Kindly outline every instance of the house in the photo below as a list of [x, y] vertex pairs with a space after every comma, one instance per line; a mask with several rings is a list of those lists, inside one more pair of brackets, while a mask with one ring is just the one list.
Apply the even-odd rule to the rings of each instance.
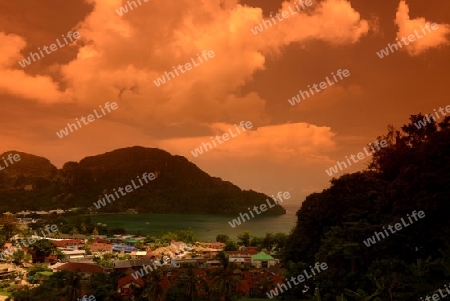
[[188, 250], [188, 249], [187, 245], [183, 242], [179, 242], [172, 240], [170, 244], [170, 247], [174, 248], [176, 253], [183, 253], [183, 252]]
[[188, 265], [196, 267], [205, 266], [206, 262], [206, 259], [199, 257], [195, 257], [197, 258], [186, 258], [180, 259], [172, 258], [170, 263], [173, 267], [177, 267], [178, 268], [184, 265]]
[[84, 258], [86, 253], [86, 251], [84, 250], [64, 250], [60, 251], [64, 254], [64, 261], [72, 261], [73, 259], [77, 259]]
[[52, 239], [51, 241], [59, 248], [77, 249], [84, 246], [84, 240], [82, 239]]
[[112, 250], [112, 244], [104, 243], [99, 243], [95, 242], [89, 245], [88, 246], [91, 251], [91, 252], [96, 253], [111, 252]]
[[226, 245], [225, 243], [219, 242], [207, 243], [207, 242], [205, 243], [201, 243], [201, 245], [203, 245], [207, 247], [207, 248], [211, 248], [216, 249], [223, 250], [223, 249]]
[[136, 270], [140, 269], [144, 265], [151, 265], [154, 261], [150, 259], [140, 259], [138, 260], [115, 260], [114, 263], [114, 269], [119, 272], [133, 272]]
[[134, 246], [122, 245], [117, 244], [113, 244], [112, 247], [112, 251], [124, 253], [130, 253], [137, 250]]
[[210, 268], [219, 267], [222, 265], [220, 261], [218, 260], [207, 260], [205, 264], [206, 268]]
[[134, 251], [130, 253], [131, 258], [134, 259], [142, 258], [146, 258], [147, 252], [148, 251]]
[[275, 259], [270, 255], [264, 252], [261, 252], [257, 254], [251, 256], [251, 264], [256, 267], [259, 268], [267, 268], [273, 266], [274, 266], [280, 261], [276, 259]]
[[119, 279], [118, 284], [117, 292], [124, 298], [128, 300], [132, 300], [131, 299], [134, 295], [135, 291], [138, 290], [144, 286], [144, 282], [142, 278], [139, 278], [135, 279], [131, 274], [126, 276]]
[[54, 269], [57, 270], [66, 270], [79, 273], [83, 278], [87, 278], [91, 276], [92, 274], [97, 273], [106, 273], [108, 270], [96, 264], [90, 263], [69, 262], [56, 268]]
[[209, 248], [205, 248], [197, 246], [196, 246], [191, 249], [195, 252], [195, 253], [203, 257], [208, 258], [214, 258], [220, 250], [219, 249]]
[[250, 265], [252, 262], [251, 256], [258, 254], [258, 252], [256, 248], [243, 248], [243, 249], [236, 251], [226, 251], [229, 256], [229, 261], [234, 263], [238, 265], [243, 265], [245, 264]]

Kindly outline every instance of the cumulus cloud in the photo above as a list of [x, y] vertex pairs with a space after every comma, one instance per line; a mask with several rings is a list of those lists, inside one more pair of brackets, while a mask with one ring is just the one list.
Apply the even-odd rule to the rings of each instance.
[[31, 76], [25, 73], [24, 70], [16, 70], [12, 68], [13, 64], [18, 66], [18, 61], [24, 58], [20, 54], [20, 50], [26, 46], [25, 40], [21, 37], [17, 35], [11, 34], [8, 35], [3, 32], [0, 32], [0, 53], [2, 54], [0, 57], [0, 78], [3, 78], [0, 82], [0, 93], [8, 94], [32, 100], [37, 100], [44, 103], [51, 103], [60, 102], [68, 99], [58, 88], [58, 86], [50, 77], [41, 75]]
[[[216, 123], [210, 125], [210, 135], [180, 139], [170, 139], [159, 141], [158, 147], [182, 155], [209, 173], [215, 175], [219, 174], [226, 179], [232, 179], [237, 183], [242, 183], [241, 187], [247, 189], [255, 189], [264, 186], [266, 192], [276, 192], [280, 190], [288, 191], [292, 194], [302, 195], [306, 193], [301, 191], [303, 185], [313, 185], [317, 187], [324, 187], [329, 179], [323, 176], [323, 170], [334, 162], [328, 155], [329, 151], [336, 148], [335, 134], [330, 127], [311, 125], [307, 123], [291, 123], [258, 127], [253, 126], [250, 131], [244, 132], [220, 144], [216, 142], [217, 146], [196, 157], [190, 152], [210, 141], [212, 137], [225, 133], [232, 129], [233, 135], [237, 133], [234, 124]], [[236, 124], [240, 123], [237, 119]]]
[[[88, 0], [95, 4], [94, 9], [77, 29], [86, 42], [79, 52], [78, 58], [62, 68], [66, 80], [72, 83], [71, 89], [79, 102], [92, 103], [101, 98], [120, 101], [126, 109], [117, 114], [122, 122], [147, 127], [150, 123], [162, 126], [175, 122], [180, 123], [193, 121], [230, 123], [237, 118], [244, 118], [243, 112], [251, 112], [247, 118], [258, 124], [267, 124], [271, 121], [266, 112], [265, 100], [253, 92], [240, 93], [239, 89], [251, 80], [255, 71], [264, 69], [267, 54], [291, 43], [317, 39], [337, 44], [354, 43], [368, 31], [368, 23], [353, 9], [348, 1], [338, 0], [327, 0], [319, 4], [310, 12], [302, 12], [256, 36], [249, 30], [260, 22], [263, 18], [261, 9], [240, 5], [234, 0], [217, 2], [205, 1], [196, 2], [181, 0], [176, 3], [146, 2], [120, 17], [115, 11], [127, 3], [119, 0], [102, 1]], [[204, 50], [214, 50], [215, 57], [159, 87], [152, 82], [163, 75], [165, 71], [173, 71], [173, 67], [188, 62]], [[286, 10], [290, 3], [284, 2], [280, 11]]]
[[176, 152], [184, 155], [192, 160], [196, 158], [190, 151], [202, 146], [203, 142], [211, 142], [211, 137], [221, 136], [225, 133], [233, 132], [236, 136], [227, 141], [221, 140], [222, 144], [216, 141], [216, 146], [199, 156], [199, 159], [211, 160], [215, 160], [226, 157], [259, 159], [264, 158], [269, 161], [278, 162], [301, 157], [310, 164], [316, 164], [321, 162], [325, 157], [321, 154], [330, 148], [334, 148], [335, 144], [333, 138], [335, 135], [329, 127], [321, 127], [304, 123], [294, 123], [266, 126], [256, 128], [253, 126], [251, 130], [241, 131], [239, 135], [234, 124], [215, 123], [210, 125], [210, 135], [180, 139], [171, 139], [161, 141], [161, 147], [169, 149], [176, 150]]
[[[357, 42], [360, 38], [367, 34], [369, 30], [369, 22], [361, 19], [360, 14], [352, 8], [350, 2], [343, 0], [328, 0], [318, 3], [313, 1], [312, 12], [299, 11], [297, 15], [293, 15], [277, 24], [268, 30], [261, 37], [263, 40], [269, 38], [269, 41], [273, 41], [275, 47], [283, 46], [293, 42], [303, 42], [310, 39], [322, 40], [334, 44], [349, 44]], [[277, 13], [296, 11], [294, 3], [290, 2], [283, 2], [282, 7]], [[266, 33], [270, 37], [263, 37]], [[270, 33], [271, 29], [274, 32]]]
[[[397, 33], [397, 37], [400, 41], [401, 38], [406, 38], [417, 31], [421, 38], [417, 38], [414, 42], [410, 42], [409, 45], [406, 45], [406, 49], [409, 55], [414, 56], [418, 55], [432, 48], [436, 48], [440, 46], [447, 45], [449, 41], [448, 36], [450, 32], [450, 24], [437, 24], [438, 28], [429, 32], [425, 27], [426, 23], [434, 23], [431, 21], [427, 20], [423, 17], [414, 19], [410, 19], [409, 12], [409, 7], [406, 3], [406, 1], [401, 1], [397, 10], [395, 22], [398, 25], [399, 29]], [[423, 34], [422, 27], [425, 31], [426, 35]]]
[[[61, 92], [58, 88], [59, 84], [46, 75], [30, 76], [15, 66], [21, 57], [19, 51], [25, 47], [25, 41], [19, 36], [1, 34], [0, 41], [5, 54], [0, 61], [0, 74], [6, 79], [0, 85], [0, 91], [21, 97], [35, 99], [44, 103], [60, 102], [70, 100], [78, 103], [80, 107], [95, 106], [104, 101], [117, 101], [122, 108], [115, 118], [119, 122], [145, 129], [152, 125], [167, 126], [175, 122], [179, 124], [195, 122], [205, 123], [220, 122], [229, 123], [238, 118], [249, 118], [259, 125], [270, 124], [270, 117], [266, 110], [266, 101], [254, 92], [243, 93], [239, 89], [252, 80], [255, 71], [264, 69], [267, 55], [291, 43], [301, 43], [314, 38], [336, 44], [347, 44], [357, 42], [368, 30], [368, 22], [361, 19], [360, 14], [353, 9], [347, 0], [328, 0], [313, 4], [309, 12], [302, 11], [256, 36], [249, 30], [263, 20], [262, 9], [241, 5], [235, 0], [213, 2], [207, 1], [194, 2], [186, 0], [167, 3], [148, 1], [120, 17], [116, 11], [128, 2], [117, 0], [84, 0], [94, 6], [93, 10], [75, 29], [80, 32], [83, 42], [78, 44], [78, 56], [67, 64], [60, 66], [61, 78], [65, 91]], [[174, 67], [189, 62], [204, 50], [213, 50], [216, 56], [159, 87], [152, 82]], [[280, 12], [294, 6], [293, 2], [283, 2]]]
[[[190, 152], [211, 136], [221, 134], [242, 120], [250, 120], [255, 127], [196, 159], [210, 163], [222, 156], [231, 160], [247, 162], [254, 165], [247, 168], [258, 173], [261, 161], [270, 161], [270, 168], [285, 169], [299, 166], [312, 168], [330, 160], [323, 152], [335, 146], [330, 127], [320, 127], [306, 123], [292, 123], [271, 126], [274, 113], [268, 110], [266, 100], [246, 85], [253, 81], [255, 72], [265, 69], [269, 57], [291, 44], [305, 44], [312, 40], [323, 41], [337, 46], [356, 43], [369, 31], [369, 25], [351, 5], [349, 1], [337, 0], [314, 1], [310, 9], [298, 13], [257, 35], [250, 31], [263, 20], [262, 9], [239, 4], [237, 0], [195, 1], [182, 0], [165, 2], [149, 1], [121, 16], [115, 11], [128, 3], [121, 0], [84, 0], [93, 5], [93, 9], [75, 28], [81, 35], [76, 58], [65, 64], [56, 64], [61, 75], [59, 84], [46, 75], [32, 76], [19, 69], [17, 62], [21, 57], [19, 52], [25, 45], [25, 40], [16, 36], [0, 36], [0, 41], [5, 53], [0, 62], [0, 73], [5, 78], [19, 76], [15, 81], [0, 84], [0, 90], [14, 95], [36, 99], [44, 103], [58, 102], [71, 96], [73, 103], [70, 111], [52, 122], [45, 131], [52, 140], [54, 149], [70, 149], [76, 144], [82, 145], [86, 153], [95, 154], [101, 150], [139, 144], [159, 147], [193, 160]], [[107, 101], [117, 101], [119, 108], [113, 114], [58, 141], [55, 134], [57, 130]], [[182, 65], [194, 58], [204, 50], [213, 50], [215, 57], [158, 87], [152, 82], [175, 66]], [[294, 5], [294, 1], [281, 3], [280, 13]], [[76, 146], [66, 154], [80, 153]], [[61, 106], [53, 106], [55, 117], [58, 110], [62, 112]], [[60, 92], [57, 87], [62, 82], [65, 92]], [[221, 168], [231, 168], [230, 164], [224, 163]], [[256, 175], [253, 187], [259, 186]], [[344, 93], [336, 89], [338, 96]], [[267, 182], [273, 175], [268, 173]]]

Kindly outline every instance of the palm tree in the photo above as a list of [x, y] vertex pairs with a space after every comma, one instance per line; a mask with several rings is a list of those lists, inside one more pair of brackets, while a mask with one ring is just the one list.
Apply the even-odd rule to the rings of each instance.
[[145, 284], [143, 292], [143, 297], [148, 298], [149, 301], [160, 301], [164, 298], [164, 293], [163, 288], [160, 283], [161, 281], [162, 272], [158, 269], [153, 269], [150, 273], [146, 278]]
[[78, 229], [75, 227], [73, 227], [72, 232], [73, 238], [75, 238], [75, 237], [78, 233]]
[[92, 233], [92, 235], [98, 236], [99, 234], [99, 233], [96, 227], [95, 227]]
[[213, 281], [214, 286], [216, 289], [219, 296], [223, 297], [225, 301], [233, 301], [235, 298], [236, 285], [240, 282], [238, 277], [234, 273], [235, 265], [229, 262], [228, 258], [224, 252], [219, 252], [216, 257], [222, 264], [222, 268], [218, 269], [214, 274]]
[[202, 283], [202, 279], [195, 274], [193, 269], [192, 267], [188, 267], [187, 273], [186, 277], [182, 278], [181, 285], [184, 289], [184, 293], [187, 298], [187, 300], [191, 301], [195, 301], [199, 299], [199, 291], [203, 289]]
[[79, 275], [77, 273], [73, 272], [66, 272], [64, 275], [63, 281], [65, 289], [64, 290], [63, 295], [67, 296], [69, 301], [76, 301], [79, 297], [81, 294], [81, 279]]
[[81, 233], [86, 234], [87, 232], [86, 224], [83, 222], [81, 225]]
[[58, 239], [62, 238], [62, 234], [60, 230], [59, 230], [55, 232], [54, 233], [54, 237], [56, 238], [60, 238]]

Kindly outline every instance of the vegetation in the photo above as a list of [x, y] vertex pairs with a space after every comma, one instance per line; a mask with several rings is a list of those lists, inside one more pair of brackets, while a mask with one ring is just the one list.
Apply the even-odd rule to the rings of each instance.
[[266, 237], [260, 237], [252, 236], [251, 232], [245, 231], [238, 234], [237, 238], [238, 238], [237, 242], [232, 240], [228, 235], [224, 234], [218, 234], [216, 238], [216, 242], [221, 242], [226, 244], [225, 251], [230, 251], [237, 250], [238, 246], [253, 247], [257, 247], [258, 250], [266, 249], [270, 251], [271, 250], [281, 250], [285, 248], [288, 239], [288, 235], [281, 233], [266, 233]]
[[[123, 212], [131, 208], [143, 213], [235, 214], [246, 211], [248, 206], [260, 206], [269, 196], [253, 191], [244, 191], [231, 183], [209, 175], [182, 156], [173, 156], [163, 150], [135, 146], [117, 150], [96, 156], [84, 158], [79, 162], [66, 162], [61, 170], [57, 170], [47, 159], [19, 152], [22, 159], [0, 174], [0, 210], [5, 211], [38, 210], [60, 208], [84, 207], [101, 212]], [[113, 189], [131, 184], [132, 179], [140, 187], [137, 177], [145, 173], [155, 173], [156, 179], [126, 195], [100, 209], [96, 209], [93, 204], [106, 193], [113, 194]], [[285, 214], [285, 209], [279, 205], [262, 214], [274, 215]], [[33, 190], [24, 191], [25, 185], [33, 185]]]
[[[332, 179], [330, 188], [308, 196], [297, 213], [298, 223], [289, 236], [282, 233], [266, 233], [265, 237], [255, 237], [247, 231], [238, 234], [236, 242], [226, 234], [217, 234], [216, 241], [226, 243], [225, 250], [235, 250], [242, 246], [281, 251], [286, 269], [285, 278], [297, 277], [317, 262], [325, 262], [329, 268], [314, 277], [283, 292], [278, 299], [285, 300], [345, 301], [371, 301], [390, 300], [415, 301], [422, 297], [434, 293], [450, 281], [450, 226], [447, 214], [450, 208], [450, 117], [438, 124], [433, 122], [418, 129], [414, 124], [425, 117], [420, 114], [411, 116], [410, 123], [397, 130], [390, 126], [386, 135], [377, 138], [388, 141], [388, 147], [377, 150], [367, 170]], [[137, 300], [169, 300], [192, 301], [221, 300], [227, 301], [236, 300], [236, 288], [240, 281], [234, 272], [236, 268], [228, 259], [225, 253], [220, 253], [217, 258], [222, 266], [207, 272], [207, 282], [189, 267], [177, 275], [165, 295], [159, 281], [162, 276], [159, 269], [146, 276], [145, 286], [136, 292]], [[14, 300], [70, 300], [84, 292], [94, 295], [100, 300], [119, 300], [114, 288], [121, 274], [95, 275], [88, 281], [81, 280], [76, 274], [63, 271], [56, 273], [36, 289], [13, 292]], [[424, 218], [368, 247], [362, 242], [384, 227], [397, 223], [413, 211], [425, 211]], [[78, 217], [71, 219], [60, 219], [58, 223], [64, 231], [84, 233], [104, 233], [105, 228], [93, 225], [88, 217]], [[181, 240], [191, 244], [197, 240], [191, 229], [183, 231], [162, 233], [160, 237], [148, 236], [142, 244], [154, 247], [168, 244], [172, 240]], [[80, 166], [89, 166], [98, 179], [105, 177], [95, 166], [106, 166], [109, 157], [103, 155], [78, 163], [69, 164], [64, 168], [71, 177], [69, 182], [75, 185]], [[267, 291], [275, 285], [268, 277], [260, 281], [249, 297], [264, 298]], [[9, 215], [4, 215], [5, 224], [0, 230], [0, 243], [16, 231], [14, 219]], [[46, 255], [49, 251], [44, 242], [33, 247], [36, 252]], [[104, 266], [111, 265], [109, 254], [95, 260]], [[41, 271], [42, 267], [36, 265], [29, 275]], [[180, 156], [180, 166], [189, 166]], [[16, 254], [15, 260], [23, 260], [21, 254]], [[111, 172], [111, 181], [116, 179]], [[185, 174], [186, 170], [181, 169], [181, 174]], [[174, 176], [171, 181], [178, 183]], [[190, 182], [194, 187], [199, 183]], [[173, 166], [164, 170], [168, 172]]]
[[[282, 295], [285, 300], [312, 300], [320, 287], [320, 295], [323, 301], [338, 300], [399, 300], [412, 301], [435, 291], [450, 281], [450, 250], [448, 240], [450, 232], [448, 214], [450, 207], [450, 126], [448, 116], [441, 124], [431, 123], [419, 129], [413, 124], [425, 117], [419, 114], [411, 116], [410, 123], [397, 130], [390, 126], [386, 135], [378, 138], [387, 140], [389, 145], [375, 154], [367, 171], [344, 175], [332, 181], [329, 189], [308, 196], [297, 213], [298, 221], [286, 245], [285, 260], [288, 270], [287, 277], [299, 275], [308, 266], [318, 261], [327, 263], [330, 268], [308, 283], [309, 289], [299, 284]], [[369, 247], [362, 242], [387, 225], [393, 225], [415, 210], [423, 210], [427, 216], [413, 224]]]

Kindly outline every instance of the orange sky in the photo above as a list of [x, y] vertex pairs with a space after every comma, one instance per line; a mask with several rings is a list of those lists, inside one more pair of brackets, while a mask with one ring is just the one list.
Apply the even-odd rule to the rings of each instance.
[[[306, 194], [328, 188], [330, 177], [324, 172], [338, 160], [361, 151], [364, 146], [385, 132], [388, 122], [398, 126], [406, 122], [409, 115], [433, 110], [450, 104], [447, 91], [450, 62], [450, 2], [446, 0], [432, 1], [395, 1], [337, 0], [313, 1], [311, 6], [255, 35], [249, 30], [273, 13], [287, 11], [294, 3], [269, 0], [148, 1], [120, 17], [116, 12], [124, 3], [120, 0], [35, 1], [16, 0], [0, 2], [0, 106], [2, 125], [0, 151], [17, 150], [45, 157], [58, 167], [66, 162], [124, 147], [138, 145], [161, 148], [173, 154], [183, 155], [211, 175], [230, 181], [245, 189], [252, 189], [270, 194], [288, 190], [292, 196], [290, 202], [301, 202]], [[309, 85], [318, 84], [339, 69], [348, 69], [352, 75], [292, 107], [287, 101]], [[428, 22], [437, 22], [439, 29], [382, 59], [375, 54], [394, 41], [424, 26]], [[197, 157], [190, 153], [203, 142], [209, 142], [212, 135], [220, 135], [242, 121], [252, 121], [253, 128]], [[116, 102], [119, 108], [61, 139], [55, 134], [69, 123], [89, 114], [107, 102]], [[17, 63], [39, 48], [54, 43], [69, 31], [81, 33], [79, 39], [23, 68]], [[214, 57], [159, 87], [152, 82], [178, 64], [184, 65], [204, 50], [214, 50]], [[359, 163], [345, 171], [363, 170], [365, 164]]]

